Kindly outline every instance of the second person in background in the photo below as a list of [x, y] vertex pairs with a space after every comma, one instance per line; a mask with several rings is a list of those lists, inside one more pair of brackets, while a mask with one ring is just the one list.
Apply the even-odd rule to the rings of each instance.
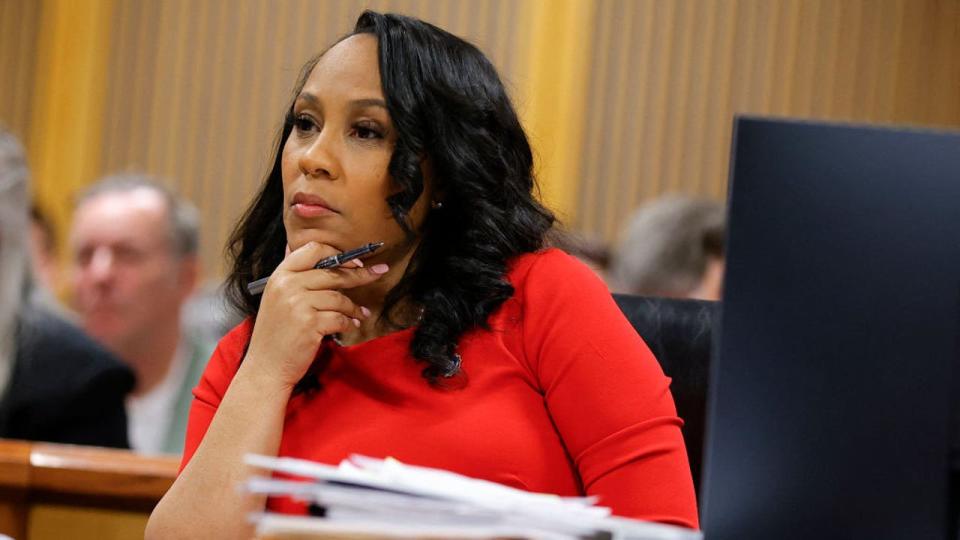
[[126, 402], [131, 446], [136, 451], [149, 454], [179, 454], [183, 451], [185, 429], [193, 390], [213, 349], [213, 340], [204, 338], [196, 329], [183, 327], [182, 312], [195, 287], [199, 272], [198, 249], [199, 227], [195, 209], [148, 175], [128, 173], [106, 177], [83, 192], [76, 207], [70, 232], [72, 300], [83, 328], [133, 369], [138, 382]]

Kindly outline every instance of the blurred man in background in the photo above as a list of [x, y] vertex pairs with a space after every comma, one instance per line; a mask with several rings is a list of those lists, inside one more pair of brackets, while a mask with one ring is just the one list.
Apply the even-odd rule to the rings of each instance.
[[127, 448], [128, 440], [124, 400], [135, 384], [132, 371], [75, 326], [59, 317], [58, 310], [45, 303], [46, 298], [35, 294], [29, 245], [28, 226], [29, 176], [23, 148], [11, 133], [0, 127], [0, 437], [18, 439]]
[[715, 300], [721, 299], [724, 266], [725, 209], [722, 205], [714, 201], [678, 196], [669, 196], [648, 203], [640, 207], [632, 216], [613, 255], [610, 276], [613, 291], [640, 295]]
[[130, 441], [133, 449], [147, 453], [181, 453], [192, 389], [197, 383], [212, 349], [211, 343], [183, 330], [181, 312], [198, 281], [198, 220], [196, 211], [149, 177], [142, 175], [119, 175], [104, 179], [83, 193], [76, 207], [70, 233], [72, 302], [86, 331], [125, 361], [136, 372], [137, 384], [127, 403]]

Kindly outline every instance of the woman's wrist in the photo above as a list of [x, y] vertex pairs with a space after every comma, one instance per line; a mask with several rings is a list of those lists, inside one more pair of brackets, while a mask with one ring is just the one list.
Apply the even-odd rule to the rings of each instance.
[[293, 391], [297, 381], [289, 381], [280, 373], [274, 373], [269, 369], [263, 369], [264, 366], [260, 366], [257, 358], [249, 354], [242, 361], [231, 386], [238, 381], [247, 382], [258, 394], [267, 395], [280, 395], [289, 398]]

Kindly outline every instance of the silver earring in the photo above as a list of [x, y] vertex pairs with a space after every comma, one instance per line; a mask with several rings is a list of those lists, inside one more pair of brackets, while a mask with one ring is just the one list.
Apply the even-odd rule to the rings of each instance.
[[443, 207], [443, 203], [435, 200], [431, 202], [431, 208], [434, 209], [442, 209]]

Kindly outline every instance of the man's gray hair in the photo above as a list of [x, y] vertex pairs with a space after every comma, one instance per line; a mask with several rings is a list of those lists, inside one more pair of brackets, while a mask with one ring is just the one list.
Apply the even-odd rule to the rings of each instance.
[[78, 207], [86, 201], [101, 195], [115, 193], [124, 193], [144, 189], [150, 190], [160, 195], [166, 203], [171, 243], [174, 253], [180, 256], [193, 256], [197, 254], [199, 241], [199, 216], [195, 207], [188, 202], [178, 197], [155, 177], [140, 173], [122, 173], [108, 176], [85, 189], [79, 196], [76, 206]]
[[0, 126], [0, 399], [6, 390], [12, 371], [17, 348], [17, 324], [18, 316], [28, 300], [30, 281], [30, 266], [28, 244], [29, 175], [23, 149], [15, 137]]
[[611, 275], [617, 289], [623, 292], [648, 295], [682, 296], [694, 289], [704, 276], [709, 256], [722, 257], [725, 211], [721, 204], [708, 200], [679, 196], [669, 196], [646, 203], [635, 211], [623, 233], [613, 257]]

